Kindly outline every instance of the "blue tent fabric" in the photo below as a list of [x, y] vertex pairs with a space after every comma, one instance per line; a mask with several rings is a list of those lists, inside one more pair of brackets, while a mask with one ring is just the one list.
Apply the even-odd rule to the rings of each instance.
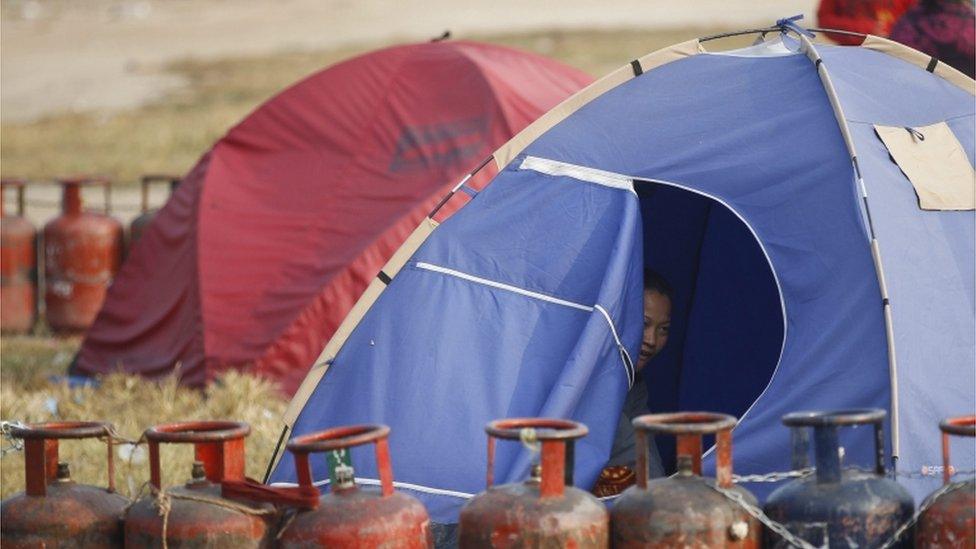
[[[653, 68], [588, 101], [534, 140], [464, 207], [437, 227], [363, 316], [298, 414], [292, 436], [347, 423], [383, 422], [392, 426], [391, 449], [397, 485], [426, 503], [435, 522], [453, 522], [466, 499], [484, 488], [485, 423], [504, 416], [562, 416], [587, 423], [591, 433], [576, 444], [575, 479], [580, 486], [591, 486], [607, 458], [642, 331], [641, 269], [648, 264], [666, 276], [675, 288], [672, 340], [645, 370], [651, 410], [709, 409], [738, 415], [733, 456], [738, 474], [762, 473], [789, 469], [789, 434], [779, 417], [796, 409], [892, 408], [889, 360], [880, 284], [872, 257], [866, 215], [842, 131], [816, 67], [805, 55], [784, 50], [772, 55], [696, 54]], [[973, 159], [973, 96], [932, 74], [889, 55], [860, 48], [823, 46], [821, 52], [850, 126], [883, 259], [892, 311], [899, 380], [900, 422], [901, 444], [900, 468], [911, 472], [938, 463], [937, 420], [972, 411], [974, 399], [974, 213], [920, 211], [912, 188], [873, 131], [872, 124], [922, 125], [945, 120]], [[525, 478], [532, 455], [521, 444], [501, 443], [494, 473], [500, 483]], [[844, 437], [847, 463], [871, 464], [873, 438], [860, 432]], [[375, 484], [376, 473], [367, 452], [353, 453], [358, 479]], [[294, 468], [286, 456], [275, 469], [271, 481], [294, 482]], [[956, 452], [957, 468], [973, 469], [973, 452]], [[908, 487], [920, 498], [933, 486], [921, 479]], [[749, 485], [762, 498], [776, 485]], [[322, 462], [314, 477], [328, 478]]]
[[[976, 218], [972, 211], [920, 211], [913, 186], [893, 161], [872, 125], [921, 126], [946, 121], [973, 163], [976, 106], [971, 95], [939, 78], [918, 78], [918, 69], [902, 60], [869, 50], [825, 47], [820, 50], [834, 82], [854, 139], [878, 238], [892, 306], [899, 381], [901, 447], [899, 469], [910, 474], [942, 466], [937, 425], [947, 414], [962, 415], [973, 412], [976, 381], [976, 299], [973, 294], [976, 277]], [[917, 493], [927, 493], [938, 487], [942, 480], [935, 475], [907, 480]], [[970, 440], [965, 449], [953, 454], [959, 468], [972, 470], [976, 449]]]
[[[636, 356], [642, 322], [620, 323], [621, 317], [641, 318], [641, 233], [639, 206], [633, 192], [525, 170], [515, 162], [467, 206], [438, 228], [388, 287], [351, 336], [316, 391], [314, 404], [305, 407], [293, 429], [297, 434], [330, 425], [375, 421], [391, 425], [390, 445], [397, 481], [417, 486], [435, 521], [454, 522], [460, 502], [484, 488], [486, 418], [544, 415], [572, 418], [590, 425], [615, 424], [632, 378], [612, 331], [616, 328], [629, 356]], [[528, 453], [516, 445], [501, 444], [496, 457], [496, 477], [501, 483], [523, 477], [530, 465]], [[602, 463], [608, 459], [613, 429], [597, 430], [576, 445], [576, 458], [585, 463]], [[357, 476], [375, 480], [377, 472], [367, 453], [353, 453]], [[272, 478], [276, 481], [294, 479], [293, 465], [284, 459]], [[580, 475], [579, 482], [592, 485], [600, 469], [591, 467]], [[328, 478], [323, 462], [314, 470], [315, 478]], [[601, 311], [584, 309], [600, 305], [614, 322], [613, 330]]]

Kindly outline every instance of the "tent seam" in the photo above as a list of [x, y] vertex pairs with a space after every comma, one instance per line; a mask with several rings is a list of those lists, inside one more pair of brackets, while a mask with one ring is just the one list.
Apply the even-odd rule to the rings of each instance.
[[457, 278], [496, 289], [502, 290], [546, 302], [590, 313], [596, 311], [600, 312], [609, 325], [609, 329], [617, 347], [627, 376], [628, 387], [632, 387], [635, 381], [636, 374], [631, 357], [619, 337], [611, 317], [604, 307], [599, 304], [589, 306], [500, 282], [426, 262], [415, 262], [415, 268]]
[[[402, 489], [415, 491], [428, 494], [452, 497], [459, 499], [470, 499], [478, 495], [470, 493], [398, 481], [392, 481], [394, 487]], [[380, 486], [382, 482], [378, 479], [362, 477], [355, 477], [354, 481], [360, 484], [374, 486]], [[284, 482], [276, 482], [269, 485], [273, 487], [298, 487], [298, 483]], [[312, 483], [314, 487], [319, 487], [327, 486], [331, 484], [330, 478]], [[602, 501], [614, 500], [619, 497], [620, 493], [616, 495], [600, 497], [598, 499]]]

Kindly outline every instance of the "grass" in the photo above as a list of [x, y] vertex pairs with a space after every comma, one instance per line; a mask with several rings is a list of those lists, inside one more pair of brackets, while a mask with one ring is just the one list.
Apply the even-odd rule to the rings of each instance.
[[[80, 343], [77, 338], [67, 339], [18, 337], [0, 339], [2, 362], [0, 381], [0, 418], [28, 422], [63, 420], [102, 420], [112, 422], [119, 433], [126, 438], [137, 439], [147, 427], [162, 422], [198, 419], [230, 419], [248, 422], [253, 429], [246, 443], [248, 476], [261, 477], [276, 443], [286, 402], [271, 383], [254, 377], [235, 373], [227, 374], [204, 391], [180, 387], [174, 378], [155, 383], [132, 376], [114, 374], [102, 378], [97, 386], [71, 388], [65, 382], [51, 382], [49, 376], [62, 374]], [[94, 440], [62, 441], [59, 458], [69, 463], [73, 478], [83, 483], [106, 485], [104, 443]], [[116, 485], [122, 494], [131, 496], [138, 492], [150, 475], [144, 446], [134, 452], [126, 445], [116, 450]], [[184, 445], [170, 445], [160, 453], [165, 484], [180, 484], [188, 479], [193, 456], [192, 450]], [[10, 451], [0, 461], [0, 495], [4, 498], [24, 489], [24, 454]], [[3, 441], [5, 449], [11, 441]]]
[[[166, 68], [188, 81], [185, 89], [144, 107], [112, 113], [58, 114], [34, 122], [0, 125], [0, 162], [5, 176], [18, 175], [38, 180], [75, 172], [105, 174], [122, 183], [133, 183], [142, 172], [186, 172], [206, 149], [242, 117], [287, 85], [332, 63], [373, 48], [364, 46], [324, 52], [288, 52], [256, 58], [236, 58], [213, 61], [183, 60]], [[157, 383], [122, 375], [105, 376], [96, 387], [73, 388], [50, 379], [64, 374], [80, 343], [79, 338], [0, 337], [0, 419], [21, 421], [86, 420], [110, 420], [122, 435], [137, 439], [144, 429], [156, 423], [186, 419], [234, 419], [250, 422], [253, 431], [247, 442], [248, 475], [261, 477], [279, 432], [278, 420], [287, 404], [274, 387], [265, 381], [239, 374], [228, 374], [204, 392], [180, 387], [172, 379]], [[555, 31], [475, 38], [536, 52], [600, 76], [652, 50], [714, 32], [716, 28], [663, 31]], [[61, 458], [69, 462], [75, 478], [84, 483], [105, 484], [103, 448], [95, 441], [68, 441], [62, 445]], [[131, 464], [119, 459], [116, 482], [121, 492], [131, 494], [149, 478], [145, 454], [137, 451]], [[13, 451], [0, 460], [0, 496], [6, 497], [23, 488], [23, 455]], [[192, 451], [178, 447], [163, 451], [163, 468], [166, 481], [178, 484], [188, 477]]]

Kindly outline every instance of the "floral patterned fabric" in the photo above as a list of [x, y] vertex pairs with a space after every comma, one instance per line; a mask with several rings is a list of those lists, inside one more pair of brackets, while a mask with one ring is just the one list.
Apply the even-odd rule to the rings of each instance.
[[892, 29], [890, 38], [932, 56], [966, 74], [972, 79], [976, 73], [976, 61], [974, 55], [976, 32], [974, 28], [976, 21], [973, 5], [969, 0], [923, 0], [917, 6], [905, 13]]
[[[887, 36], [889, 31], [898, 19], [918, 1], [916, 0], [822, 0], [819, 6], [817, 14], [819, 27], [849, 31], [880, 36]], [[831, 34], [828, 38], [842, 45], [861, 45], [862, 37]]]

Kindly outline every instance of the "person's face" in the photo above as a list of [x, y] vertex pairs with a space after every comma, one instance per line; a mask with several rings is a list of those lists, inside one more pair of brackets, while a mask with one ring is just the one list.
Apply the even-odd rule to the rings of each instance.
[[655, 290], [645, 290], [643, 295], [644, 323], [643, 337], [637, 364], [637, 371], [641, 371], [648, 361], [659, 353], [664, 347], [667, 342], [670, 327], [671, 311], [671, 299]]

